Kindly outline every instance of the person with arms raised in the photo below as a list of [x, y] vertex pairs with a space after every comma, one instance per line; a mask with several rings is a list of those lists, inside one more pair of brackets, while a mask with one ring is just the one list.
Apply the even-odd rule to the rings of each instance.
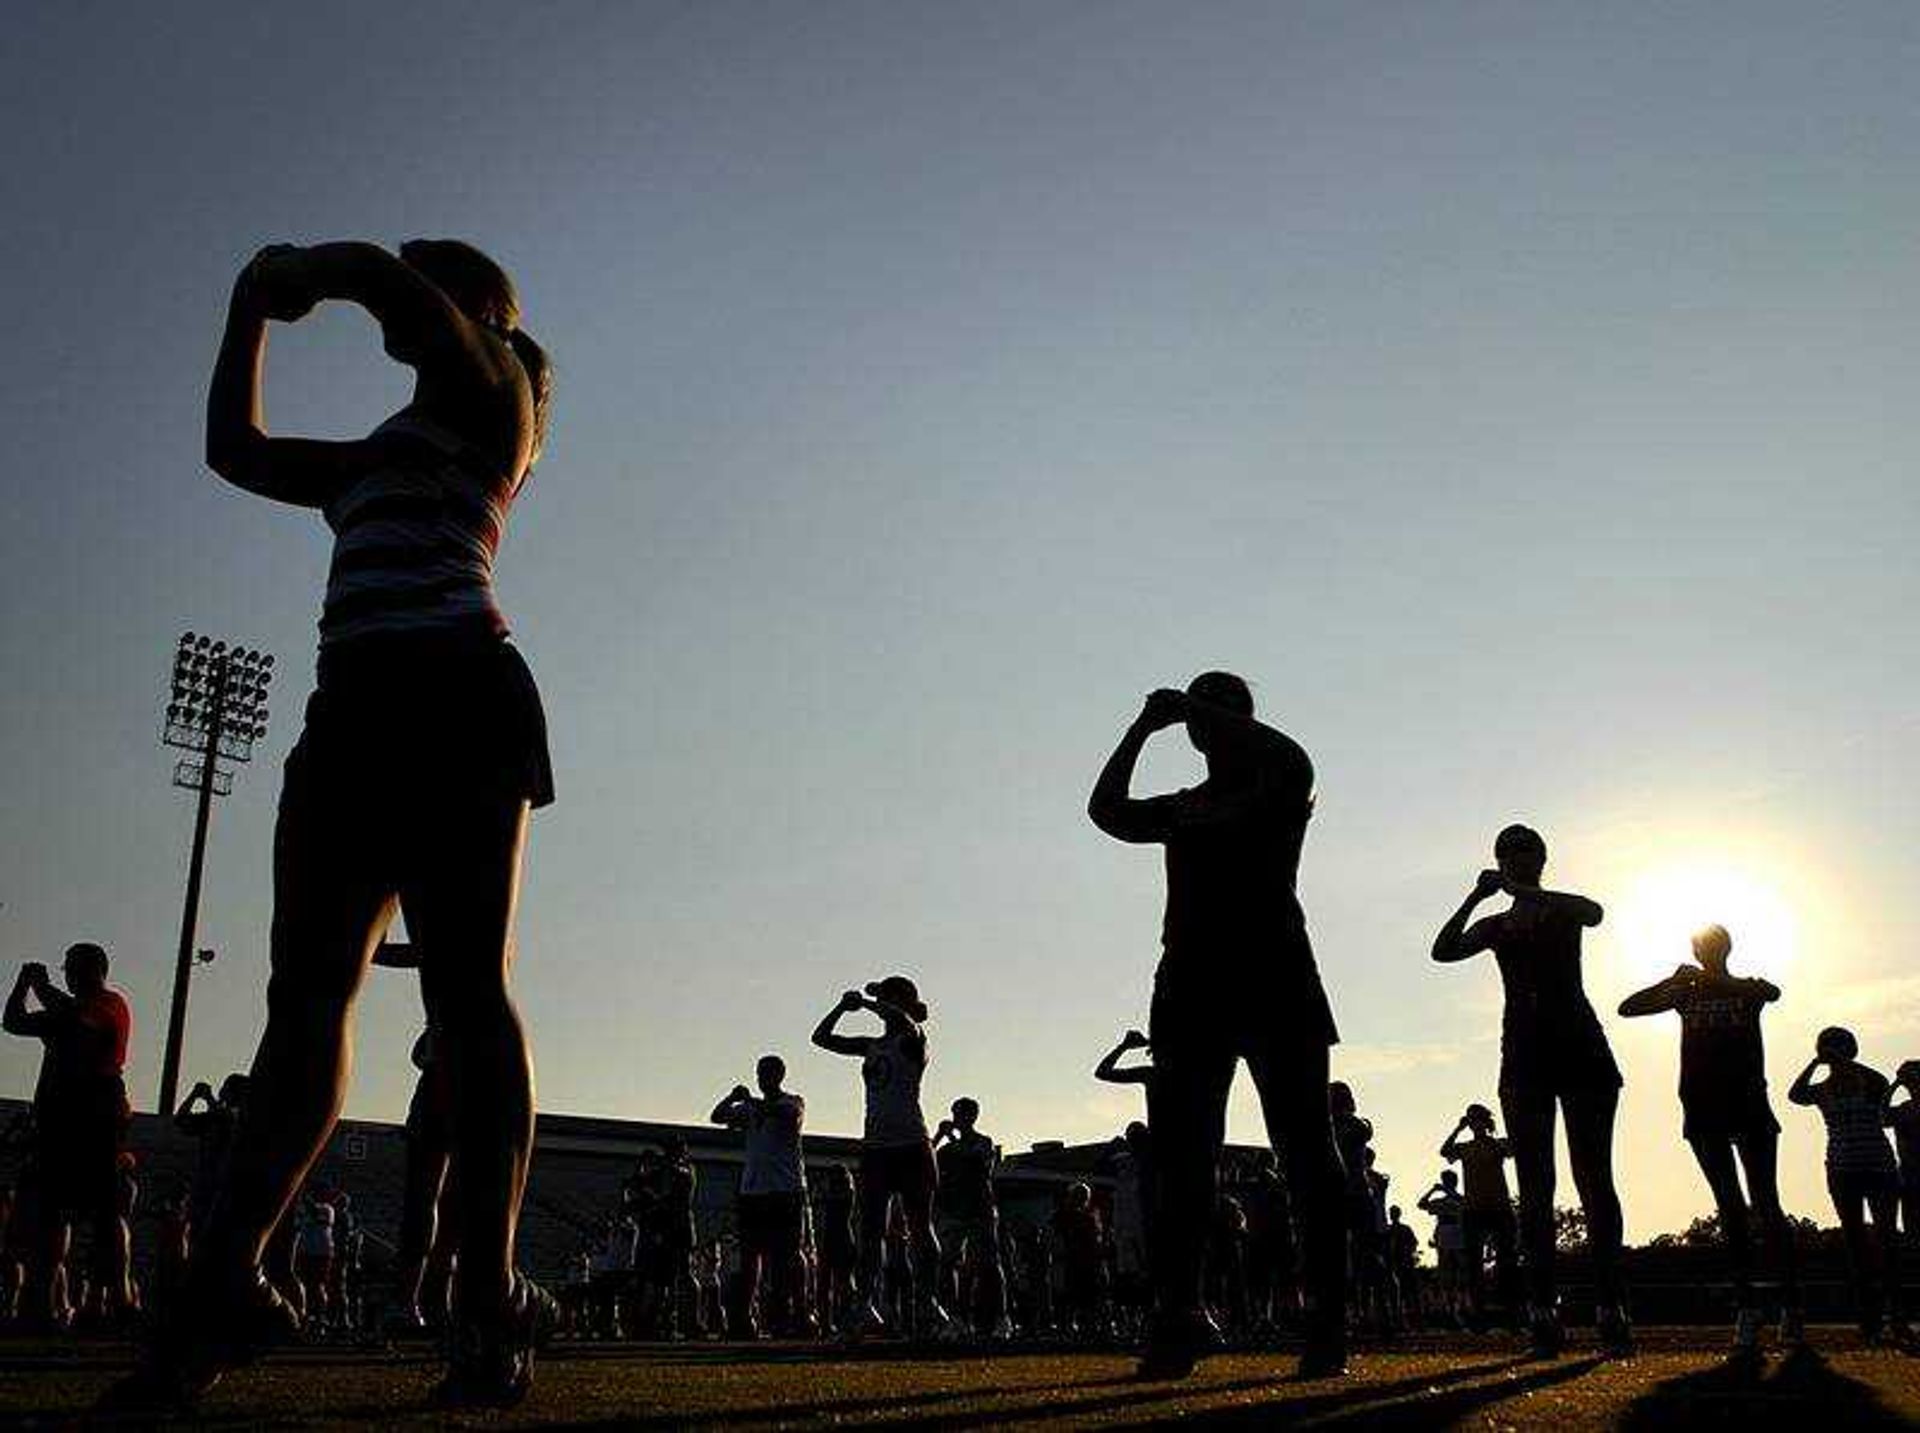
[[1669, 977], [1627, 997], [1618, 1008], [1622, 1017], [1639, 1018], [1672, 1011], [1681, 1017], [1680, 1098], [1684, 1116], [1683, 1133], [1711, 1189], [1732, 1261], [1736, 1299], [1735, 1350], [1749, 1354], [1756, 1349], [1761, 1318], [1752, 1283], [1753, 1242], [1749, 1216], [1760, 1222], [1782, 1290], [1781, 1342], [1795, 1345], [1803, 1340], [1803, 1323], [1791, 1226], [1781, 1207], [1777, 1175], [1778, 1124], [1768, 1100], [1761, 1018], [1765, 1006], [1779, 999], [1780, 989], [1764, 979], [1733, 976], [1727, 968], [1733, 942], [1725, 927], [1713, 924], [1692, 937], [1694, 963], [1681, 965]]
[[[1608, 1354], [1625, 1355], [1633, 1348], [1619, 1266], [1624, 1221], [1613, 1175], [1612, 1142], [1622, 1080], [1599, 1020], [1585, 994], [1581, 973], [1581, 935], [1604, 918], [1599, 904], [1583, 896], [1546, 890], [1540, 885], [1548, 854], [1545, 840], [1529, 827], [1514, 824], [1501, 832], [1494, 843], [1497, 869], [1483, 870], [1462, 906], [1445, 922], [1432, 947], [1434, 961], [1456, 963], [1490, 950], [1496, 957], [1504, 992], [1499, 1092], [1519, 1185], [1521, 1240], [1528, 1283], [1530, 1336], [1535, 1355], [1553, 1358], [1564, 1346], [1555, 1269], [1554, 1200], [1556, 1179], [1554, 1141], [1558, 1114], [1565, 1114], [1571, 1170], [1588, 1223], [1600, 1343]], [[1468, 923], [1479, 904], [1502, 893], [1512, 899], [1511, 909]]]
[[[1238, 1063], [1245, 1058], [1258, 1090], [1270, 1140], [1283, 1157], [1306, 1252], [1307, 1311], [1302, 1376], [1331, 1376], [1346, 1371], [1345, 1219], [1342, 1169], [1328, 1105], [1329, 1050], [1338, 1038], [1294, 886], [1314, 795], [1313, 764], [1298, 743], [1255, 718], [1251, 689], [1238, 675], [1214, 670], [1195, 678], [1186, 689], [1152, 692], [1108, 759], [1089, 798], [1088, 816], [1103, 833], [1124, 842], [1162, 846], [1167, 900], [1149, 1027], [1154, 1074], [1147, 1093], [1156, 1172], [1151, 1248], [1157, 1309], [1140, 1371], [1143, 1377], [1184, 1377], [1220, 1338], [1203, 1302], [1207, 1235], [1214, 1209], [1227, 1099]], [[1135, 766], [1153, 735], [1179, 725], [1206, 761], [1207, 777], [1191, 789], [1141, 799], [1130, 794]]]
[[[269, 246], [253, 258], [236, 281], [207, 406], [207, 463], [240, 490], [321, 514], [335, 538], [321, 620], [317, 686], [285, 771], [275, 836], [267, 1019], [222, 1195], [196, 1241], [182, 1316], [163, 1325], [140, 1371], [117, 1395], [125, 1402], [186, 1402], [297, 1322], [260, 1272], [263, 1252], [332, 1131], [348, 1083], [350, 1017], [368, 965], [399, 902], [440, 992], [435, 1016], [452, 1093], [460, 1267], [456, 1336], [437, 1396], [448, 1405], [511, 1405], [527, 1392], [534, 1336], [551, 1304], [514, 1270], [515, 1237], [533, 1135], [533, 1083], [528, 1043], [508, 983], [529, 811], [553, 800], [551, 769], [539, 696], [494, 595], [493, 565], [507, 519], [545, 440], [549, 384], [546, 356], [521, 327], [518, 294], [503, 268], [471, 245], [455, 240], [410, 240], [395, 252], [364, 242]], [[269, 434], [261, 395], [269, 322], [295, 322], [325, 300], [353, 302], [376, 319], [388, 354], [415, 371], [410, 401], [367, 437], [338, 443]]]

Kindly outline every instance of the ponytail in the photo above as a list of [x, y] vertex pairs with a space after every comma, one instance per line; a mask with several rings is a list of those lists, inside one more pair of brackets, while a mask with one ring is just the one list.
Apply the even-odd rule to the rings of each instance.
[[552, 386], [552, 366], [548, 355], [538, 342], [523, 330], [515, 327], [506, 334], [507, 341], [526, 372], [533, 398], [533, 433], [528, 468], [538, 462], [546, 437]]

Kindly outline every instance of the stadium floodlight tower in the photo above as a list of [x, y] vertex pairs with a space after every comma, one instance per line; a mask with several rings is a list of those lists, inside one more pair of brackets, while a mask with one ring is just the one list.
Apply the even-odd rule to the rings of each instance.
[[186, 1013], [212, 797], [231, 792], [236, 765], [250, 760], [254, 743], [267, 731], [267, 691], [272, 679], [273, 655], [187, 632], [180, 639], [175, 656], [162, 739], [164, 745], [189, 753], [174, 764], [173, 785], [197, 792], [196, 817], [172, 992], [158, 1109], [165, 1116], [176, 1108]]

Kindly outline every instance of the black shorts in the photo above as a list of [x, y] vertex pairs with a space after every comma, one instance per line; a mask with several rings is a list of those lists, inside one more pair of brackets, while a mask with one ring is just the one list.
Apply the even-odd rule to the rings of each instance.
[[1516, 1238], [1517, 1229], [1515, 1215], [1510, 1205], [1463, 1210], [1460, 1225], [1463, 1246], [1469, 1248], [1510, 1243]]
[[342, 825], [380, 869], [403, 868], [433, 837], [437, 824], [478, 806], [524, 799], [536, 808], [552, 803], [554, 792], [545, 718], [535, 680], [517, 649], [501, 637], [371, 638], [321, 653], [318, 685], [307, 703], [304, 730], [286, 762], [280, 819], [315, 822], [320, 836]]
[[863, 1221], [884, 1219], [888, 1202], [897, 1195], [909, 1213], [925, 1209], [931, 1205], [938, 1183], [937, 1165], [930, 1143], [923, 1141], [910, 1145], [864, 1146], [859, 1157], [859, 1184]]
[[1698, 1100], [1683, 1104], [1684, 1116], [1683, 1137], [1689, 1141], [1730, 1141], [1736, 1143], [1759, 1136], [1777, 1136], [1781, 1128], [1763, 1091], [1756, 1095], [1711, 1101]]
[[803, 1246], [806, 1214], [805, 1195], [795, 1192], [768, 1192], [738, 1195], [736, 1210], [739, 1237], [743, 1247], [752, 1252], [777, 1259], [792, 1257]]
[[117, 1080], [114, 1094], [81, 1102], [57, 1116], [36, 1115], [35, 1187], [46, 1210], [59, 1216], [89, 1218], [110, 1216], [120, 1203], [119, 1157], [124, 1147], [129, 1118]]

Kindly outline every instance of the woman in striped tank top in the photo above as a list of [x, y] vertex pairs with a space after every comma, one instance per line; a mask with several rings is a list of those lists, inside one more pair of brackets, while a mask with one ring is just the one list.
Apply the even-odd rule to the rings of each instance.
[[[541, 701], [493, 596], [492, 567], [507, 513], [542, 445], [549, 386], [546, 356], [520, 328], [516, 290], [500, 266], [464, 242], [409, 241], [395, 254], [367, 242], [265, 248], [236, 283], [208, 405], [207, 461], [217, 474], [247, 492], [321, 512], [336, 538], [320, 628], [318, 679], [301, 737], [287, 762], [276, 830], [268, 1017], [227, 1185], [206, 1230], [197, 1231], [192, 1310], [156, 1344], [146, 1375], [177, 1398], [192, 1398], [291, 1321], [259, 1267], [265, 1245], [331, 1134], [347, 1085], [351, 1008], [369, 961], [399, 905], [431, 979], [449, 1089], [458, 1179], [459, 1337], [440, 1395], [451, 1403], [511, 1403], [524, 1394], [531, 1371], [531, 1330], [545, 1298], [514, 1271], [515, 1230], [532, 1137], [532, 1075], [526, 1039], [509, 990], [513, 924], [529, 810], [553, 799]], [[359, 304], [379, 322], [388, 354], [417, 372], [411, 402], [365, 439], [338, 443], [268, 435], [261, 408], [267, 321], [293, 322], [329, 298]]]
[[1898, 1180], [1894, 1151], [1882, 1126], [1881, 1105], [1889, 1084], [1884, 1075], [1858, 1061], [1858, 1041], [1851, 1031], [1838, 1026], [1825, 1029], [1817, 1036], [1815, 1057], [1795, 1080], [1787, 1095], [1792, 1104], [1818, 1108], [1827, 1126], [1826, 1172], [1829, 1190], [1844, 1234], [1861, 1331], [1870, 1344], [1889, 1336], [1899, 1343], [1910, 1343], [1912, 1339], [1901, 1312], [1900, 1237], [1897, 1232]]

